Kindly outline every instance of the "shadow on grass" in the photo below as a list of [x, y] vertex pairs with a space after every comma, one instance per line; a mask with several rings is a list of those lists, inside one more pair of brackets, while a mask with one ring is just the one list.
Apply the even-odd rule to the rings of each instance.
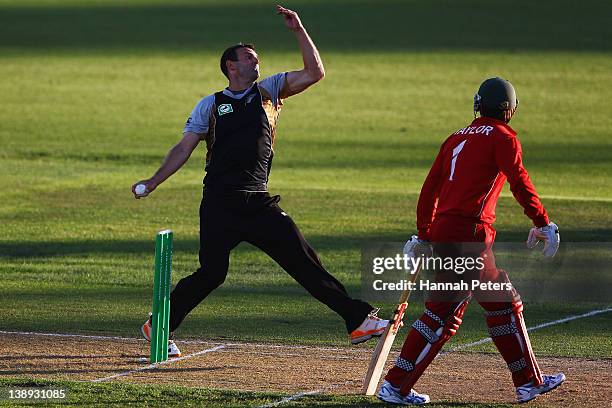
[[[371, 168], [390, 169], [429, 169], [440, 147], [436, 140], [429, 143], [416, 142], [409, 136], [399, 142], [380, 140], [375, 134], [370, 140], [335, 141], [331, 142], [288, 140], [283, 141], [283, 153], [275, 161], [274, 168], [322, 169], [353, 168], [362, 170]], [[530, 168], [537, 169], [543, 166], [556, 166], [560, 163], [566, 165], [605, 165], [612, 161], [612, 151], [606, 143], [567, 144], [529, 143], [524, 149], [525, 160]], [[43, 150], [33, 147], [0, 153], [0, 158], [33, 161], [60, 161], [90, 163], [107, 163], [116, 166], [120, 165], [131, 166], [138, 164], [158, 164], [163, 160], [163, 154], [145, 154], [138, 152], [92, 152], [88, 151], [72, 152], [61, 150]], [[455, 130], [452, 126], [459, 128], [467, 123], [458, 122], [449, 126], [448, 135]], [[441, 139], [447, 134], [440, 134]], [[309, 155], [303, 155], [306, 150]]]
[[[612, 46], [608, 39], [612, 34], [608, 19], [612, 6], [609, 2], [589, 0], [578, 2], [569, 0], [532, 2], [527, 0], [516, 1], [511, 4], [478, 0], [455, 2], [450, 0], [420, 1], [355, 1], [344, 0], [335, 2], [312, 1], [292, 2], [291, 7], [297, 10], [321, 49], [345, 52], [368, 52], [448, 49], [482, 51], [545, 50], [610, 51]], [[240, 41], [253, 42], [275, 50], [297, 50], [294, 37], [284, 27], [272, 4], [261, 2], [208, 2], [204, 4], [184, 1], [177, 5], [120, 5], [116, 3], [102, 6], [2, 6], [0, 14], [0, 47], [21, 48], [40, 50], [69, 49], [89, 52], [102, 49], [123, 50], [178, 50], [182, 49], [207, 50], [219, 55], [227, 45]]]
[[[78, 240], [73, 241], [24, 241], [0, 242], [0, 259], [5, 258], [61, 257], [72, 255], [117, 254], [143, 254], [143, 256], [149, 256], [154, 253], [155, 246], [153, 240]], [[404, 242], [406, 238], [406, 233], [381, 232], [371, 234], [363, 233], [352, 235], [341, 235], [335, 236], [311, 234], [305, 237], [316, 250], [324, 251], [329, 250], [343, 251], [359, 250], [363, 244], [375, 242]], [[612, 228], [600, 228], [598, 229], [562, 229], [564, 242], [609, 242], [612, 238]], [[517, 230], [505, 230], [498, 234], [497, 242], [523, 242], [527, 231]], [[193, 252], [195, 256], [199, 250], [199, 241], [195, 239], [177, 239], [174, 243], [175, 251]], [[242, 244], [236, 251], [251, 252], [260, 250], [248, 244]]]

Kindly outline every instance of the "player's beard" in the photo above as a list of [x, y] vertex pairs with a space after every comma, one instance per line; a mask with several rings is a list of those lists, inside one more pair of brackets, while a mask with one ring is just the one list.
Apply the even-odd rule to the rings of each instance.
[[254, 67], [252, 66], [242, 65], [244, 66], [240, 66], [239, 70], [241, 77], [250, 82], [255, 82], [259, 77], [259, 67], [258, 65]]

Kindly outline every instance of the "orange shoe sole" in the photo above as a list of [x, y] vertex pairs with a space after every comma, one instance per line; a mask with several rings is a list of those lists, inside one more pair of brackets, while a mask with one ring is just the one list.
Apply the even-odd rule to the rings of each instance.
[[364, 331], [353, 331], [350, 336], [352, 344], [358, 344], [366, 341], [373, 337], [381, 336], [385, 332], [385, 327], [376, 330]]

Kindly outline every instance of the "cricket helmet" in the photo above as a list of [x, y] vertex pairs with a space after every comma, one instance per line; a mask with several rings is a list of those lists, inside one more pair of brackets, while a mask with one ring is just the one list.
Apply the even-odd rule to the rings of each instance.
[[497, 77], [486, 79], [483, 83], [482, 83], [474, 97], [474, 113], [479, 112], [481, 116], [485, 116], [497, 118], [504, 118], [504, 111], [510, 111], [514, 109], [518, 106], [518, 101], [514, 88], [510, 82], [504, 79]]

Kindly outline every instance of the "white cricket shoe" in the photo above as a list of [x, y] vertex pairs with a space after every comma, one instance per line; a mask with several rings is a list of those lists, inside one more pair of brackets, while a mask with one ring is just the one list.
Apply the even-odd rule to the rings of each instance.
[[552, 375], [543, 375], [543, 384], [538, 386], [534, 386], [530, 383], [524, 385], [516, 388], [517, 402], [522, 403], [527, 402], [535, 398], [540, 395], [552, 390], [560, 385], [564, 382], [566, 378], [563, 373], [559, 373]]
[[386, 328], [389, 323], [389, 320], [383, 320], [377, 316], [379, 309], [373, 309], [368, 315], [360, 326], [356, 329], [350, 333], [351, 343], [354, 344], [358, 344], [366, 341], [373, 337], [377, 337], [382, 335]]
[[181, 357], [181, 353], [179, 349], [173, 340], [169, 340], [168, 347], [168, 357], [171, 358]]
[[401, 396], [399, 388], [393, 387], [388, 381], [384, 381], [377, 395], [379, 399], [385, 402], [401, 405], [423, 405], [429, 403], [430, 399], [428, 395], [424, 394], [420, 394], [415, 391], [412, 388], [410, 392], [407, 396]]

